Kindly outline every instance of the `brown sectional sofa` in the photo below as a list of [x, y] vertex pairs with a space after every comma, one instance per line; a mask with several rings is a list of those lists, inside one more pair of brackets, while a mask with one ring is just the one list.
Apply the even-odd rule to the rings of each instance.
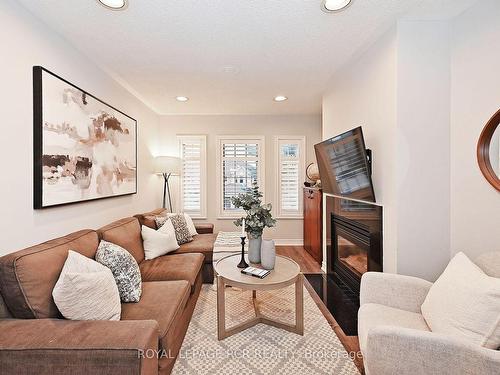
[[[190, 246], [152, 260], [145, 260], [139, 218], [131, 217], [119, 220], [96, 230], [82, 230], [5, 256], [0, 258], [0, 374], [110, 374], [129, 375], [170, 374], [185, 335], [201, 289], [207, 254], [210, 259], [213, 245], [208, 239], [213, 237], [211, 225], [197, 226], [198, 235]], [[139, 303], [122, 303], [121, 321], [71, 321], [63, 319], [53, 300], [52, 292], [70, 249], [93, 259], [100, 239], [116, 243], [129, 251], [139, 263], [143, 281], [143, 291]], [[205, 270], [207, 275], [214, 272]]]

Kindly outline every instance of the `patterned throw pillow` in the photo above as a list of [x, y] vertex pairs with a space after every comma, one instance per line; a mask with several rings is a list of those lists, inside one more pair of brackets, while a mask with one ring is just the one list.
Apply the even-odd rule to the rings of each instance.
[[142, 283], [140, 269], [134, 257], [126, 250], [118, 245], [105, 241], [100, 241], [98, 249], [95, 257], [96, 261], [102, 264], [110, 269], [115, 279], [119, 292], [120, 298], [122, 302], [139, 302], [142, 292]]
[[193, 237], [190, 233], [186, 220], [183, 214], [176, 214], [168, 217], [161, 216], [157, 216], [155, 220], [158, 228], [161, 228], [162, 224], [163, 226], [167, 220], [171, 220], [175, 230], [176, 236], [177, 241], [179, 245], [193, 241]]

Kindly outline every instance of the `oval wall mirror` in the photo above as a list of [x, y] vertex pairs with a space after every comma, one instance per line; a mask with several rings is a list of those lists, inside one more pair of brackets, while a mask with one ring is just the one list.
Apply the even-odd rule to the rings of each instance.
[[499, 109], [488, 122], [481, 133], [478, 143], [477, 150], [477, 156], [480, 169], [483, 174], [490, 184], [500, 192], [500, 111]]

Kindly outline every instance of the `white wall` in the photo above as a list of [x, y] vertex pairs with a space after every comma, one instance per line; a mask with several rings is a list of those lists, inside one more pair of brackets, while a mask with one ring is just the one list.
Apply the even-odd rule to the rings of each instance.
[[[177, 155], [177, 134], [207, 134], [207, 179], [208, 221], [215, 224], [217, 230], [232, 231], [237, 230], [233, 223], [234, 219], [217, 220], [217, 195], [216, 136], [221, 135], [265, 135], [265, 183], [266, 201], [272, 203], [276, 207], [275, 195], [276, 187], [276, 163], [274, 145], [274, 136], [279, 135], [298, 135], [306, 137], [306, 164], [315, 161], [313, 145], [321, 140], [321, 117], [313, 115], [190, 115], [173, 115], [169, 116], [161, 116], [159, 138], [161, 143], [160, 152], [166, 155]], [[301, 244], [303, 239], [303, 221], [295, 219], [280, 219], [276, 228], [265, 230], [264, 236], [278, 240], [283, 244]]]
[[397, 46], [396, 29], [388, 31], [377, 43], [369, 47], [365, 52], [336, 73], [328, 85], [329, 89], [323, 98], [323, 123], [322, 138], [326, 139], [355, 127], [362, 125], [366, 144], [373, 152], [374, 161], [373, 180], [377, 203], [383, 204], [384, 214], [384, 270], [388, 272], [395, 272], [397, 261], [396, 247], [397, 233], [396, 184], [396, 147], [395, 143], [396, 133], [396, 80]]
[[453, 36], [452, 47], [451, 82], [451, 253], [462, 251], [473, 257], [485, 251], [500, 250], [500, 193], [487, 182], [477, 166], [476, 149], [478, 138], [486, 122], [500, 107], [500, 24], [497, 19], [500, 14], [500, 2], [496, 0], [484, 0], [452, 21]]
[[432, 280], [440, 274], [449, 261], [450, 237], [450, 47], [450, 30], [449, 23], [445, 21], [400, 21], [398, 25], [397, 62], [397, 156], [393, 161], [397, 166], [397, 195], [398, 227], [397, 238], [398, 260], [397, 269], [399, 273], [421, 277]]
[[[151, 152], [158, 148], [156, 136], [158, 116], [108, 76], [87, 58], [33, 17], [15, 2], [7, 0], [0, 2], [0, 13], [2, 57], [0, 61], [0, 113], [2, 132], [0, 140], [0, 158], [3, 168], [0, 190], [1, 204], [0, 226], [3, 230], [0, 239], [0, 255], [82, 228], [96, 228], [113, 220], [155, 207], [160, 204], [161, 181], [150, 173]], [[135, 195], [41, 210], [33, 210], [32, 133], [32, 65], [41, 65], [63, 77], [137, 119], [139, 139], [138, 149], [139, 193]]]

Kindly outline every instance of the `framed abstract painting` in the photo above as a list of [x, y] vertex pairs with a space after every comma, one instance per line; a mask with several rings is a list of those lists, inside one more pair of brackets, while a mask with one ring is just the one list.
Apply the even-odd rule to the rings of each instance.
[[137, 121], [124, 113], [44, 68], [36, 65], [33, 69], [34, 109], [34, 208], [37, 209], [137, 193]]

